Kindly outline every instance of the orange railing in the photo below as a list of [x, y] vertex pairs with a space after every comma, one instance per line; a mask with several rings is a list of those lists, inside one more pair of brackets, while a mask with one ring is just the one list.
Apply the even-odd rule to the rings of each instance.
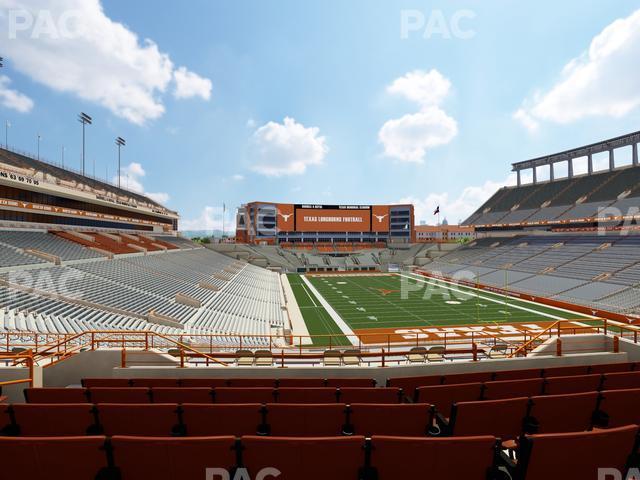
[[11, 360], [15, 366], [25, 362], [28, 369], [28, 377], [26, 378], [7, 381], [0, 381], [0, 389], [5, 386], [15, 385], [19, 384], [28, 383], [31, 388], [33, 386], [34, 378], [34, 362], [32, 350], [28, 350], [24, 352], [12, 354], [0, 354], [0, 361], [5, 360]]

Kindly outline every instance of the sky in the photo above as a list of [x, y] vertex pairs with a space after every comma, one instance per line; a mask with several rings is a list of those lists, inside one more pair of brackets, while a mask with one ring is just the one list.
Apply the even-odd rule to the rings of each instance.
[[[511, 163], [640, 130], [640, 1], [578, 1], [553, 2], [374, 0], [187, 0], [180, 2], [105, 0], [0, 0], [0, 121], [11, 147], [37, 155], [39, 141], [40, 157], [78, 170], [81, 166], [81, 126], [76, 119], [80, 111], [94, 117], [86, 132], [86, 172], [111, 181], [117, 181], [117, 135], [127, 139], [122, 152], [121, 185], [148, 195], [181, 214], [181, 229], [219, 229], [222, 225], [222, 204], [226, 205], [225, 224], [228, 231], [233, 224], [235, 207], [250, 201], [340, 204], [415, 203], [417, 221], [434, 222], [433, 211], [439, 204], [442, 218], [453, 224], [466, 218], [500, 187], [512, 183]], [[629, 151], [619, 154], [620, 164], [630, 161]]]

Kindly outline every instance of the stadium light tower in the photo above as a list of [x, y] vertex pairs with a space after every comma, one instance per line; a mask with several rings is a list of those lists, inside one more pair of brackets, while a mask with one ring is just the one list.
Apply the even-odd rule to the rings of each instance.
[[115, 141], [116, 146], [117, 144], [118, 150], [118, 164], [117, 175], [118, 183], [117, 185], [119, 189], [121, 186], [121, 147], [125, 146], [126, 144], [126, 140], [121, 137], [117, 137]]
[[78, 115], [78, 120], [82, 125], [82, 175], [85, 175], [85, 125], [92, 125], [92, 117], [83, 112]]
[[40, 142], [42, 138], [42, 137], [38, 132], [37, 137], [37, 160], [40, 160]]
[[10, 120], [5, 120], [5, 148], [9, 149], [8, 148], [8, 130], [11, 126], [11, 123], [8, 121]]

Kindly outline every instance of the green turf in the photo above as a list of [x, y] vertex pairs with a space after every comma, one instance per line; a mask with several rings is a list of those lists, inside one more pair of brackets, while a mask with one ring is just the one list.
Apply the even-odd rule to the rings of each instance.
[[313, 345], [322, 346], [347, 346], [351, 344], [316, 297], [304, 283], [301, 276], [296, 274], [290, 274], [288, 277], [291, 287], [308, 329], [310, 335], [330, 335], [327, 337], [312, 337]]
[[[452, 287], [446, 283], [416, 276], [407, 282], [421, 287], [419, 291], [410, 291], [406, 299], [401, 297], [402, 281], [399, 275], [387, 276], [309, 276], [311, 283], [353, 330], [364, 329], [438, 326], [442, 327], [477, 324], [509, 324], [521, 322], [553, 322], [559, 319], [587, 319], [582, 315], [491, 293], [458, 286]], [[330, 323], [317, 320], [318, 310], [305, 308], [310, 303], [308, 299], [300, 308], [311, 333], [321, 333], [328, 325], [332, 334], [338, 327], [329, 317]], [[416, 283], [416, 277], [437, 284], [435, 288], [421, 282]], [[290, 276], [291, 283], [295, 280], [295, 276]]]

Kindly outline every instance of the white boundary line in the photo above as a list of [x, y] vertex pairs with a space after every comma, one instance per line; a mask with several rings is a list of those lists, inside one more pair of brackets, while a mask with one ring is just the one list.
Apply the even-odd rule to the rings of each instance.
[[301, 275], [302, 280], [309, 289], [316, 297], [340, 329], [353, 345], [357, 345], [359, 341], [354, 332], [346, 323], [326, 300], [309, 281], [304, 275]]
[[[465, 292], [449, 286], [448, 289], [465, 295], [474, 295], [478, 298], [500, 304], [505, 305], [539, 315], [558, 320], [566, 320], [566, 318], [560, 317], [547, 313], [512, 304], [505, 300], [505, 301], [498, 300], [475, 293]], [[398, 274], [401, 276], [412, 279], [435, 286], [442, 286], [435, 282], [441, 282], [450, 285], [455, 285], [455, 283], [447, 280], [436, 278], [420, 276], [414, 273], [417, 276], [412, 276], [404, 274]], [[544, 307], [573, 314], [577, 313], [569, 310], [558, 307], [545, 305], [528, 300], [515, 297], [511, 297], [499, 293], [489, 292], [503, 298], [513, 298], [514, 300]], [[464, 288], [472, 289], [475, 292], [479, 292], [483, 290], [464, 285], [460, 285]], [[580, 314], [592, 319], [598, 318], [584, 314]], [[580, 326], [587, 326], [585, 323]], [[580, 322], [574, 322], [578, 324]]]

